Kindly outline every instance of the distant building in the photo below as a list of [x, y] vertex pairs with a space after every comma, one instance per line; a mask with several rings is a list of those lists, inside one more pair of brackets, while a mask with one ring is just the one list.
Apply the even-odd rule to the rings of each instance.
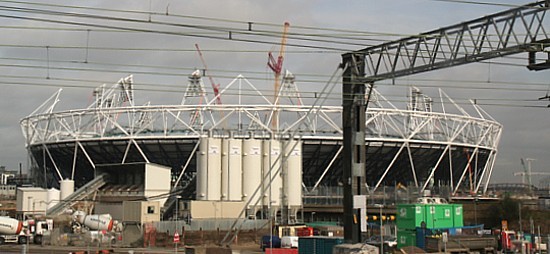
[[12, 180], [16, 178], [17, 174], [18, 174], [16, 170], [9, 170], [4, 166], [0, 166], [0, 198], [5, 199], [12, 199], [15, 197], [16, 191], [16, 185], [12, 184]]
[[14, 178], [16, 176], [17, 172], [12, 170], [7, 170], [5, 166], [0, 166], [0, 185], [7, 185], [10, 178]]

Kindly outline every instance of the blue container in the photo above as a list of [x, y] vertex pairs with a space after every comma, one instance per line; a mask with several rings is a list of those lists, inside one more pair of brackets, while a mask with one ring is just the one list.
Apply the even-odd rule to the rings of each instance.
[[261, 249], [264, 250], [267, 248], [280, 248], [281, 246], [281, 240], [278, 236], [272, 235], [265, 235], [262, 237], [261, 244]]

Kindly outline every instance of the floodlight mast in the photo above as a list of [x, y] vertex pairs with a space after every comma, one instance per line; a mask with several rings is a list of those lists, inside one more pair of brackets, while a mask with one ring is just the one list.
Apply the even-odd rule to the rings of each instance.
[[346, 242], [356, 243], [362, 241], [360, 227], [365, 218], [357, 217], [359, 213], [353, 206], [353, 196], [361, 194], [367, 178], [365, 164], [365, 115], [370, 96], [365, 97], [366, 83], [371, 89], [376, 81], [384, 80], [491, 59], [524, 52], [528, 53], [527, 69], [536, 71], [550, 68], [550, 54], [547, 54], [548, 60], [537, 63], [536, 54], [544, 52], [550, 45], [550, 24], [546, 14], [549, 10], [550, 0], [532, 3], [487, 16], [413, 36], [348, 53], [342, 55], [342, 66], [345, 70], [343, 77], [343, 116], [344, 146], [343, 151], [344, 217], [344, 237]]

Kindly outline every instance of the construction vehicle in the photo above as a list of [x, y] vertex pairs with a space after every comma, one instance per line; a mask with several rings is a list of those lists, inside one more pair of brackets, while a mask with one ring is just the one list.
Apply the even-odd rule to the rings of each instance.
[[43, 220], [35, 220], [33, 219], [24, 221], [20, 221], [16, 219], [8, 217], [0, 217], [0, 245], [6, 243], [10, 243], [25, 244], [30, 241], [32, 241], [36, 244], [41, 244], [43, 240], [43, 237], [49, 235], [53, 228], [53, 220], [49, 219]]
[[498, 245], [498, 241], [496, 236], [488, 235], [449, 235], [443, 236], [433, 235], [435, 236], [425, 237], [425, 247], [426, 251], [430, 252], [447, 253], [470, 253], [474, 252], [481, 253], [497, 253]]
[[281, 238], [285, 236], [309, 236], [313, 235], [313, 228], [309, 227], [304, 224], [297, 224], [295, 225], [275, 225], [273, 228], [273, 234], [279, 236], [277, 237]]
[[515, 249], [514, 242], [517, 239], [515, 231], [507, 230], [502, 230], [501, 235], [500, 233], [501, 248], [503, 252], [514, 251]]
[[96, 214], [88, 215], [82, 211], [77, 211], [72, 214], [73, 224], [73, 232], [77, 233], [78, 232], [82, 232], [83, 225], [87, 230], [84, 231], [91, 231], [95, 230], [104, 231], [111, 231], [114, 225], [114, 221], [110, 214]]
[[32, 220], [28, 220], [23, 223], [24, 225], [28, 230], [30, 234], [31, 239], [33, 243], [38, 244], [42, 244], [44, 239], [44, 237], [46, 237], [50, 236], [54, 226], [53, 221], [53, 219], [48, 219], [40, 220], [30, 219]]
[[6, 243], [16, 243], [23, 244], [27, 243], [28, 238], [25, 234], [23, 230], [23, 223], [15, 219], [8, 217], [0, 217], [0, 245]]
[[118, 222], [114, 220], [110, 214], [91, 214], [89, 215], [82, 211], [77, 211], [72, 214], [72, 236], [78, 236], [77, 239], [82, 239], [89, 243], [106, 244], [115, 244], [117, 240], [117, 234], [116, 230], [121, 230], [119, 227]]

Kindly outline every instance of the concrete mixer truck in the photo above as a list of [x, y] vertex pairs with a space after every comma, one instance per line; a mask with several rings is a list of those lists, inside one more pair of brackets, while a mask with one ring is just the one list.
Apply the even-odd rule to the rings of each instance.
[[113, 229], [114, 222], [110, 214], [96, 214], [88, 215], [82, 211], [77, 211], [72, 214], [74, 224], [76, 227], [80, 227], [85, 226], [88, 230], [109, 231]]
[[9, 217], [0, 217], [0, 245], [4, 244], [9, 242], [23, 244], [27, 243], [28, 238], [23, 231], [23, 222], [17, 220]]
[[20, 221], [9, 217], [0, 217], [0, 245], [7, 243], [13, 243], [26, 244], [28, 240], [32, 240], [36, 244], [41, 244], [44, 236], [48, 236], [53, 229], [53, 219], [38, 220], [32, 219], [24, 221]]
[[94, 243], [103, 243], [116, 244], [116, 237], [115, 227], [117, 223], [113, 219], [110, 214], [94, 214], [88, 215], [82, 211], [75, 211], [72, 216], [73, 222], [72, 229], [73, 233], [78, 234], [82, 234], [87, 241]]

